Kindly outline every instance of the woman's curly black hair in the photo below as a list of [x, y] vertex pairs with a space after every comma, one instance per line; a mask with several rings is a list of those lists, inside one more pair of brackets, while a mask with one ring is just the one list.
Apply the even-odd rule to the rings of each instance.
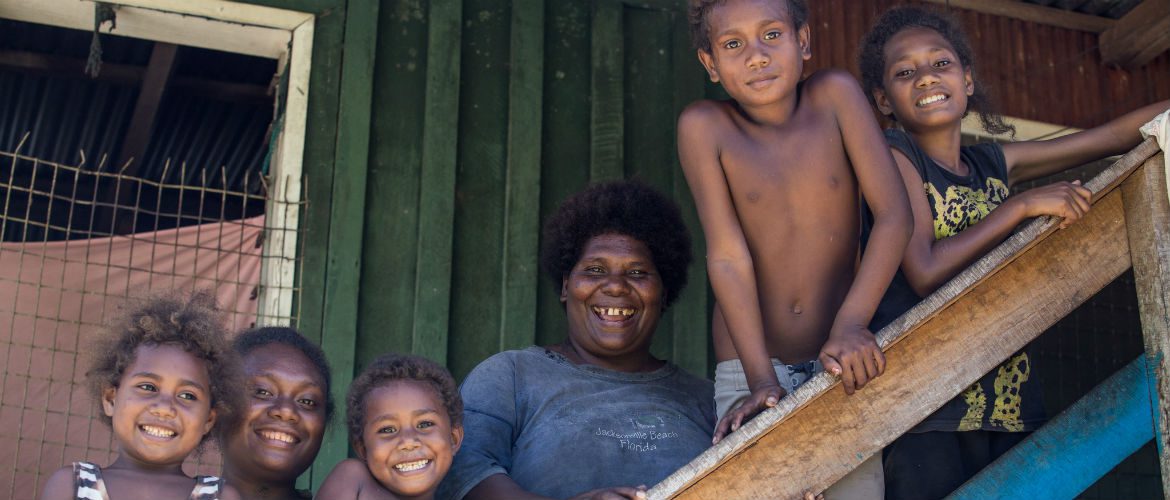
[[418, 356], [389, 353], [377, 357], [352, 383], [348, 392], [346, 409], [348, 430], [351, 443], [360, 443], [365, 422], [365, 408], [368, 394], [375, 389], [397, 381], [414, 381], [422, 383], [435, 391], [445, 408], [453, 428], [462, 425], [463, 403], [458, 388], [451, 374], [442, 366], [426, 358]]
[[108, 426], [113, 420], [101, 410], [103, 392], [109, 388], [117, 388], [125, 371], [135, 360], [137, 348], [141, 346], [174, 345], [206, 363], [210, 384], [211, 406], [218, 413], [214, 428], [203, 437], [202, 444], [242, 413], [243, 399], [238, 389], [243, 379], [238, 357], [230, 346], [223, 316], [210, 292], [201, 290], [190, 293], [173, 290], [128, 302], [116, 318], [108, 324], [93, 348], [94, 357], [87, 375], [90, 392], [98, 406], [98, 414]]
[[[976, 82], [973, 95], [967, 98], [967, 112], [976, 111], [985, 130], [994, 134], [1016, 133], [1014, 127], [1004, 122], [1003, 117], [996, 111], [985, 87], [977, 83], [973, 50], [959, 22], [950, 16], [937, 10], [913, 6], [899, 6], [887, 10], [874, 24], [861, 41], [858, 59], [863, 85], [871, 103], [876, 106], [872, 90], [884, 89], [883, 80], [886, 64], [884, 53], [885, 46], [894, 36], [905, 29], [914, 28], [930, 29], [940, 34], [954, 49], [963, 67], [971, 71], [972, 80]], [[889, 116], [895, 122], [897, 117]]]
[[546, 222], [543, 230], [540, 261], [543, 271], [553, 282], [557, 290], [580, 258], [585, 245], [593, 237], [605, 234], [619, 234], [629, 236], [644, 243], [648, 247], [664, 286], [663, 306], [667, 307], [674, 302], [686, 285], [688, 267], [691, 262], [691, 239], [678, 207], [673, 201], [647, 185], [637, 181], [617, 181], [596, 184], [568, 198]]
[[289, 346], [302, 352], [316, 368], [324, 382], [325, 411], [326, 421], [331, 421], [336, 406], [332, 398], [331, 373], [329, 365], [324, 352], [318, 345], [308, 340], [294, 328], [281, 326], [270, 326], [249, 329], [239, 334], [233, 342], [234, 350], [242, 359], [254, 350], [260, 347], [271, 344], [281, 344]]
[[[710, 53], [711, 49], [710, 38], [710, 29], [707, 18], [713, 7], [724, 3], [728, 0], [688, 0], [688, 19], [692, 41], [694, 48]], [[776, 0], [785, 2], [793, 27], [798, 28], [808, 23], [808, 9], [804, 0]]]

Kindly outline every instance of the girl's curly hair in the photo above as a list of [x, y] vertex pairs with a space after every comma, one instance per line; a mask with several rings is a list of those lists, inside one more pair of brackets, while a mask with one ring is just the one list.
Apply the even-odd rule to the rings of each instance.
[[91, 367], [87, 374], [89, 389], [99, 409], [98, 414], [107, 425], [112, 425], [112, 419], [101, 410], [102, 395], [107, 388], [118, 388], [125, 370], [135, 361], [138, 346], [174, 345], [206, 363], [210, 383], [211, 407], [217, 411], [216, 427], [202, 437], [203, 443], [242, 413], [243, 401], [239, 389], [243, 377], [237, 356], [230, 346], [223, 317], [212, 294], [203, 290], [188, 293], [172, 290], [140, 299], [132, 299], [104, 329], [103, 335], [96, 341]]
[[[716, 6], [724, 3], [728, 0], [689, 0], [688, 5], [688, 19], [692, 41], [694, 48], [710, 53], [711, 49], [710, 38], [710, 29], [707, 18], [711, 10]], [[808, 9], [804, 0], [776, 0], [785, 2], [793, 28], [799, 28], [808, 22]]]
[[596, 184], [568, 198], [546, 222], [543, 231], [540, 255], [541, 267], [559, 292], [563, 281], [577, 263], [586, 244], [593, 237], [605, 234], [619, 234], [629, 236], [644, 243], [648, 248], [664, 285], [663, 306], [667, 307], [674, 302], [686, 285], [688, 267], [692, 259], [690, 235], [677, 206], [673, 201], [647, 185], [637, 181], [617, 181]]
[[450, 420], [452, 428], [462, 425], [463, 402], [454, 379], [447, 369], [431, 360], [418, 356], [387, 353], [376, 358], [351, 384], [346, 398], [347, 426], [351, 443], [361, 443], [362, 431], [365, 425], [365, 413], [367, 396], [375, 389], [397, 381], [412, 381], [422, 383], [435, 391], [444, 407]]
[[[872, 94], [873, 89], [884, 89], [883, 81], [886, 65], [884, 50], [887, 43], [901, 31], [912, 28], [922, 28], [935, 31], [952, 46], [963, 67], [971, 71], [972, 80], [976, 82], [974, 54], [968, 39], [957, 20], [937, 10], [913, 6], [899, 6], [887, 10], [874, 24], [861, 41], [858, 59], [864, 89], [871, 103], [876, 107], [876, 102]], [[993, 134], [1015, 134], [1015, 128], [1004, 122], [1003, 118], [995, 109], [986, 87], [975, 83], [974, 94], [967, 98], [967, 112], [976, 111], [985, 130]], [[889, 117], [896, 122], [896, 116]]]

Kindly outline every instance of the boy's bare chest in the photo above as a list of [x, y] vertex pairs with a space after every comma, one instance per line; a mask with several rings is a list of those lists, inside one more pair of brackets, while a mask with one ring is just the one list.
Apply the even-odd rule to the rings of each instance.
[[838, 134], [757, 134], [757, 136], [739, 135], [726, 142], [720, 153], [720, 161], [734, 197], [748, 196], [753, 201], [769, 197], [796, 198], [834, 196], [855, 196], [857, 191], [855, 177]]

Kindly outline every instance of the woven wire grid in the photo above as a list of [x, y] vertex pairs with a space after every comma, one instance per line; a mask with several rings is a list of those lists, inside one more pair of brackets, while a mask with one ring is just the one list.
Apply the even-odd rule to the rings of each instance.
[[[221, 169], [192, 176], [181, 166], [180, 182], [171, 184], [77, 166], [67, 166], [0, 151], [0, 272], [0, 462], [0, 498], [35, 498], [49, 474], [73, 461], [85, 460], [108, 465], [117, 454], [108, 426], [96, 417], [99, 410], [86, 388], [87, 344], [125, 300], [157, 289], [212, 289], [234, 332], [257, 323], [297, 325], [300, 293], [298, 282], [271, 288], [265, 292], [293, 294], [293, 311], [271, 311], [263, 318], [257, 317], [260, 266], [291, 262], [300, 276], [299, 255], [261, 255], [263, 238], [282, 233], [303, 244], [297, 228], [273, 228], [260, 216], [267, 206], [274, 210], [303, 211], [304, 201], [289, 203], [289, 196], [272, 196], [258, 175], [239, 192], [225, 191], [226, 173]], [[218, 474], [220, 458], [214, 444], [189, 457], [183, 469], [190, 474]]]

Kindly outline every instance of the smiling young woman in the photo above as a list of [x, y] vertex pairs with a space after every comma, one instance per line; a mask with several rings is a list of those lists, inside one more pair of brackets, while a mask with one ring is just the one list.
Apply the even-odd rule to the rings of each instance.
[[294, 329], [283, 327], [267, 327], [244, 331], [235, 341], [235, 349], [242, 359], [246, 378], [245, 391], [247, 405], [236, 426], [224, 439], [224, 477], [248, 499], [282, 500], [312, 498], [309, 492], [296, 490], [295, 481], [309, 467], [319, 451], [326, 425], [332, 413], [329, 367], [320, 348], [303, 337]]

